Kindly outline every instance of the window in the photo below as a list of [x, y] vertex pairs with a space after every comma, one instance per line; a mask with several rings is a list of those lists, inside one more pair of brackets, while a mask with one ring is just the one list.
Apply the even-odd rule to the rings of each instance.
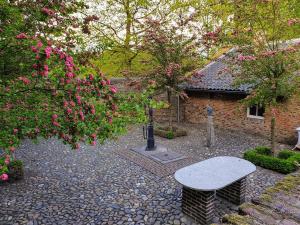
[[264, 119], [264, 115], [265, 111], [264, 107], [256, 105], [253, 106], [249, 107], [248, 106], [247, 113], [247, 117], [252, 118], [260, 119]]

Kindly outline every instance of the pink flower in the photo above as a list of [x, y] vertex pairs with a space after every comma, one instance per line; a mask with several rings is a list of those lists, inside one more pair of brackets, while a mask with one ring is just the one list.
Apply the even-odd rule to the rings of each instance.
[[84, 115], [82, 111], [79, 112], [80, 118], [83, 122], [85, 119]]
[[91, 74], [90, 73], [89, 78], [90, 81], [94, 80], [94, 76]]
[[102, 80], [101, 82], [102, 86], [105, 86], [106, 84], [105, 80]]
[[55, 13], [55, 11], [45, 7], [43, 9], [42, 7], [42, 12], [47, 15], [50, 16], [54, 15]]
[[14, 134], [17, 134], [18, 133], [18, 129], [16, 128], [14, 128], [13, 131]]
[[92, 144], [92, 146], [96, 146], [96, 141], [93, 141]]
[[92, 110], [91, 108], [91, 114], [93, 114], [94, 115], [96, 111], [95, 111], [94, 107]]
[[53, 121], [53, 125], [57, 127], [61, 125], [56, 121]]
[[70, 79], [74, 78], [74, 74], [70, 72], [69, 71], [66, 75], [66, 77]]
[[110, 86], [110, 91], [115, 94], [116, 92], [117, 94], [117, 88], [113, 86], [111, 88]]
[[76, 99], [78, 104], [81, 104], [81, 98], [78, 94], [76, 97]]
[[256, 60], [256, 57], [252, 56], [248, 56], [246, 55], [244, 56], [240, 54], [238, 57], [238, 60], [241, 61], [251, 61]]
[[47, 46], [44, 51], [45, 51], [46, 57], [48, 60], [50, 57], [52, 52], [52, 48], [49, 46]]
[[90, 136], [94, 139], [96, 138], [96, 134], [94, 133]]
[[4, 174], [1, 175], [0, 178], [2, 181], [7, 181], [8, 179], [8, 175], [4, 173]]
[[74, 101], [70, 101], [70, 105], [73, 107], [75, 107], [75, 102]]
[[65, 109], [67, 107], [68, 107], [69, 104], [68, 101], [64, 101], [63, 105]]
[[10, 157], [11, 156], [8, 155], [7, 154], [4, 162], [7, 166], [10, 162]]
[[43, 45], [44, 44], [40, 41], [38, 41], [37, 46], [39, 48], [41, 48]]
[[45, 71], [49, 71], [49, 69], [48, 65], [44, 65], [44, 69]]
[[19, 39], [27, 39], [28, 38], [26, 34], [25, 33], [21, 33], [17, 35], [16, 38]]
[[38, 50], [35, 46], [31, 46], [31, 48], [32, 52], [37, 53], [38, 51]]
[[53, 114], [52, 117], [53, 120], [55, 120], [59, 117], [58, 116], [57, 114]]
[[15, 147], [9, 147], [9, 149], [11, 152], [15, 151]]
[[107, 84], [110, 85], [111, 83], [111, 81], [109, 80], [107, 80]]
[[24, 84], [27, 85], [31, 82], [30, 81], [28, 78], [24, 77], [19, 77], [19, 80], [23, 81]]
[[71, 108], [67, 108], [67, 113], [69, 116], [72, 112], [72, 109]]

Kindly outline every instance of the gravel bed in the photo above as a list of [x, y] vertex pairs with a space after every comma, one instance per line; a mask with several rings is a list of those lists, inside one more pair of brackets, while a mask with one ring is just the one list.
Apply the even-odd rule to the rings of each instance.
[[[75, 225], [86, 224], [140, 225], [195, 224], [181, 213], [181, 186], [170, 176], [161, 178], [130, 161], [124, 159], [114, 152], [119, 149], [127, 149], [144, 144], [141, 127], [131, 127], [127, 134], [116, 140], [110, 141], [96, 147], [83, 146], [78, 150], [72, 150], [55, 139], [43, 140], [36, 144], [26, 139], [16, 153], [17, 158], [22, 159], [25, 165], [25, 179], [19, 182], [7, 184], [0, 186], [0, 225], [23, 224], [31, 225], [42, 224], [62, 224]], [[241, 157], [243, 152], [248, 148], [269, 143], [264, 139], [240, 133], [235, 133], [222, 130], [216, 130], [217, 144], [212, 150], [205, 147], [205, 129], [195, 125], [184, 124], [189, 132], [188, 136], [170, 140], [156, 138], [157, 142], [177, 152], [188, 155], [200, 160], [220, 155], [228, 155]], [[261, 194], [263, 190], [282, 179], [283, 175], [260, 168], [248, 178], [248, 200]], [[236, 211], [238, 207], [218, 199], [217, 204], [216, 220], [224, 214]]]

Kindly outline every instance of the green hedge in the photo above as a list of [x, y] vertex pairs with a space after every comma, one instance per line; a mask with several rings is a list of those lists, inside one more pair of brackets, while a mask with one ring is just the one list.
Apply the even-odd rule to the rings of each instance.
[[256, 148], [248, 151], [244, 153], [244, 158], [249, 161], [250, 161], [256, 165], [261, 167], [279, 172], [285, 174], [287, 174], [297, 170], [297, 165], [300, 161], [300, 153], [295, 152], [287, 150], [284, 150], [279, 153], [277, 157], [275, 157], [271, 156], [271, 149], [267, 147], [258, 147]]

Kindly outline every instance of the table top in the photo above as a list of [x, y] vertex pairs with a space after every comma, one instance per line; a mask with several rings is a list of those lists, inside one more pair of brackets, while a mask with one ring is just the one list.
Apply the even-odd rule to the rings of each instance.
[[221, 189], [243, 178], [252, 173], [256, 170], [256, 166], [250, 162], [240, 158], [225, 156], [220, 157], [216, 157], [202, 161], [180, 169], [175, 172], [175, 179], [184, 186], [194, 190], [207, 191], [212, 191]]

